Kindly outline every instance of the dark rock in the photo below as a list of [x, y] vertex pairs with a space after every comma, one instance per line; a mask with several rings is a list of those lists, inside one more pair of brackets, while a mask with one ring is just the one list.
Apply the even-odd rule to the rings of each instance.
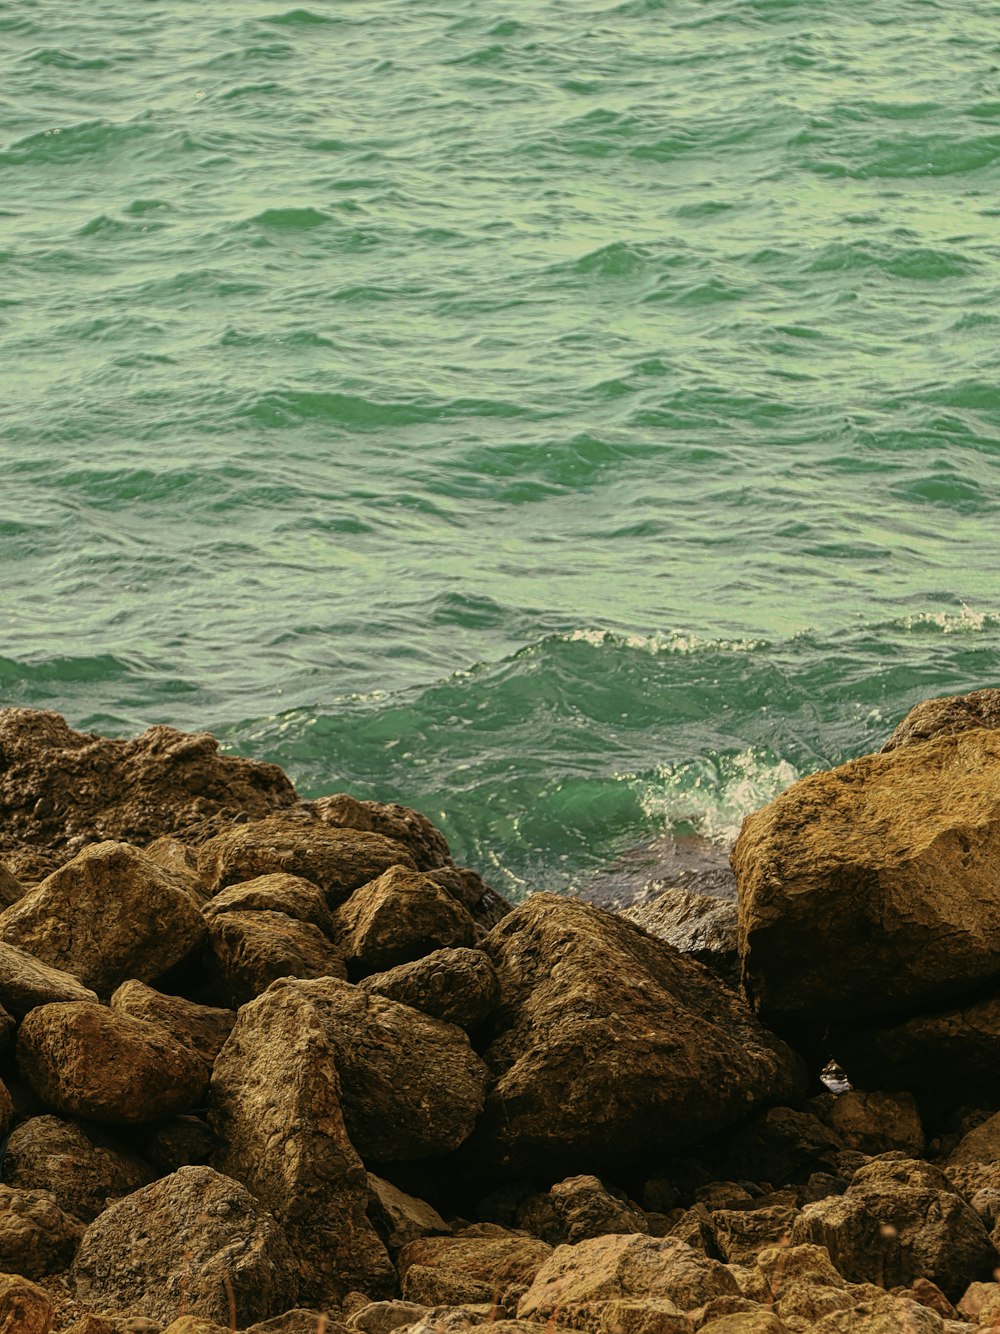
[[469, 868], [448, 866], [435, 869], [427, 872], [430, 878], [467, 909], [478, 927], [487, 932], [512, 910], [513, 905], [487, 884], [477, 872]]
[[155, 1024], [167, 1030], [175, 1039], [195, 1052], [211, 1067], [235, 1023], [236, 1014], [233, 1010], [200, 1005], [183, 997], [163, 994], [135, 979], [122, 984], [110, 998], [110, 1007], [113, 1011]]
[[474, 945], [476, 937], [475, 924], [466, 910], [428, 876], [402, 867], [392, 867], [378, 878], [356, 890], [337, 912], [338, 939], [352, 976], [361, 976], [410, 962], [438, 949]]
[[961, 695], [940, 697], [919, 702], [905, 717], [882, 747], [883, 754], [904, 746], [918, 744], [935, 737], [981, 728], [1000, 729], [1000, 689], [988, 688]]
[[78, 1296], [112, 1312], [139, 1313], [167, 1323], [181, 1310], [230, 1326], [230, 1298], [240, 1326], [275, 1315], [293, 1306], [297, 1297], [296, 1265], [282, 1230], [242, 1185], [205, 1167], [186, 1167], [118, 1201], [89, 1225], [71, 1271]]
[[837, 1173], [840, 1165], [839, 1156], [845, 1145], [838, 1135], [811, 1113], [778, 1106], [757, 1116], [726, 1139], [720, 1165], [727, 1174], [745, 1180], [770, 1182], [776, 1186], [805, 1181], [815, 1172]]
[[174, 1117], [146, 1127], [139, 1127], [133, 1134], [144, 1157], [164, 1174], [172, 1173], [182, 1167], [209, 1163], [217, 1147], [216, 1137], [206, 1123], [198, 1116], [189, 1115]]
[[10, 1013], [21, 1018], [37, 1006], [55, 1002], [74, 1001], [97, 1001], [97, 994], [85, 986], [72, 974], [49, 966], [24, 950], [0, 941], [0, 999]]
[[257, 996], [278, 978], [347, 977], [342, 953], [317, 926], [277, 912], [267, 911], [224, 912], [209, 918], [210, 945], [219, 971], [225, 996], [236, 1007]]
[[27, 887], [20, 882], [4, 865], [0, 862], [0, 909], [6, 908], [21, 898], [27, 891]]
[[4, 1179], [9, 1184], [25, 1190], [50, 1192], [61, 1209], [79, 1219], [90, 1222], [107, 1207], [108, 1202], [150, 1183], [156, 1176], [149, 1163], [116, 1143], [99, 1128], [62, 1120], [53, 1116], [40, 1116], [24, 1121], [14, 1129], [8, 1140], [3, 1162]]
[[345, 793], [337, 793], [308, 803], [322, 821], [332, 827], [375, 833], [393, 840], [407, 848], [417, 869], [425, 870], [452, 865], [450, 850], [442, 833], [422, 814], [404, 806], [357, 799]]
[[739, 971], [738, 936], [738, 910], [735, 900], [724, 899], [672, 886], [651, 898], [625, 910], [622, 915], [652, 935], [667, 942], [683, 954], [688, 954], [728, 981], [736, 980]]
[[406, 1193], [374, 1174], [367, 1173], [369, 1195], [367, 1211], [374, 1227], [390, 1252], [394, 1253], [418, 1238], [451, 1233], [451, 1229], [442, 1217], [426, 1202]]
[[855, 1088], [841, 1095], [818, 1099], [818, 1114], [847, 1147], [872, 1155], [893, 1151], [901, 1151], [911, 1157], [919, 1156], [924, 1151], [924, 1133], [915, 1099], [908, 1093], [865, 1092]]
[[22, 1023], [17, 1042], [18, 1067], [40, 1098], [55, 1111], [111, 1124], [130, 1124], [158, 1119], [196, 1106], [205, 1093], [209, 1073], [204, 1061], [160, 1027], [85, 1001], [39, 1006]]
[[254, 911], [278, 912], [302, 922], [311, 923], [330, 939], [334, 938], [334, 917], [327, 904], [323, 891], [309, 881], [297, 876], [279, 873], [264, 876], [234, 885], [216, 894], [205, 907], [205, 914], [211, 917], [220, 913]]
[[436, 1018], [469, 1030], [476, 1029], [486, 1021], [495, 1010], [500, 998], [499, 982], [491, 960], [482, 950], [456, 948], [435, 950], [422, 958], [364, 978], [359, 984], [362, 989], [377, 993]]
[[33, 1280], [63, 1270], [71, 1263], [84, 1231], [83, 1224], [76, 1218], [68, 1216], [58, 1205], [54, 1197], [46, 1191], [17, 1189], [7, 1184], [0, 1184], [0, 1265], [9, 1271]]
[[257, 1322], [245, 1329], [241, 1334], [347, 1334], [347, 1326], [331, 1319], [326, 1313], [311, 1309], [297, 1308], [283, 1313], [268, 1320]]

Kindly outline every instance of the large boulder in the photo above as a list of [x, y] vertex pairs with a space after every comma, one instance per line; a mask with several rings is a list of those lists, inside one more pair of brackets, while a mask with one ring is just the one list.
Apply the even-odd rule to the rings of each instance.
[[114, 1141], [97, 1127], [63, 1120], [49, 1115], [29, 1118], [17, 1126], [9, 1136], [3, 1160], [3, 1175], [6, 1182], [23, 1190], [50, 1192], [63, 1211], [87, 1222], [91, 1221], [107, 1207], [109, 1200], [118, 1198], [151, 1183], [157, 1174], [148, 1163]]
[[0, 940], [22, 948], [53, 967], [69, 972], [100, 994], [108, 994], [127, 978], [150, 981], [186, 957], [206, 935], [202, 915], [182, 883], [135, 848], [124, 843], [104, 842], [89, 847], [0, 914]]
[[499, 982], [491, 960], [482, 950], [465, 948], [435, 950], [420, 959], [363, 978], [358, 985], [365, 990], [375, 992], [449, 1023], [456, 1024], [467, 1030], [476, 1029], [486, 1021], [495, 1010], [500, 998]]
[[243, 1186], [205, 1166], [186, 1167], [118, 1201], [89, 1225], [70, 1273], [79, 1297], [110, 1313], [140, 1314], [167, 1325], [182, 1309], [230, 1328], [232, 1310], [240, 1327], [292, 1308], [298, 1296], [296, 1268], [289, 1244], [277, 1223]]
[[52, 1195], [46, 1191], [18, 1189], [7, 1184], [0, 1184], [0, 1267], [33, 1280], [66, 1269], [72, 1261], [84, 1231], [83, 1223], [62, 1210]]
[[1000, 731], [980, 729], [942, 735], [880, 755], [869, 755], [799, 781], [745, 821], [731, 857], [739, 886], [741, 953], [744, 985], [760, 1013], [776, 1022], [820, 1025], [911, 1013], [960, 998], [1000, 977]]
[[737, 996], [700, 965], [626, 921], [591, 906], [551, 894], [537, 894], [513, 911], [491, 932], [484, 945], [500, 977], [502, 1000], [494, 1023], [501, 1031], [485, 1054], [495, 1080], [473, 1142], [481, 1163], [507, 1173], [519, 1171], [551, 1180], [580, 1171], [617, 1173], [646, 1165], [655, 1154], [669, 1154], [738, 1122], [760, 1105], [793, 1100], [804, 1090], [804, 1076], [799, 1059], [755, 1020]]
[[235, 1028], [215, 1064], [210, 1092], [211, 1120], [219, 1139], [216, 1167], [243, 1182], [282, 1225], [291, 1242], [303, 1300], [336, 1300], [359, 1288], [374, 1296], [392, 1296], [396, 1278], [387, 1254], [367, 1217], [368, 1187], [365, 1169], [345, 1129], [336, 1051], [321, 1009], [299, 984], [279, 983], [241, 1009]]
[[84, 1001], [97, 1002], [98, 998], [95, 992], [86, 987], [72, 974], [43, 963], [32, 954], [15, 946], [0, 942], [0, 1001], [13, 1016], [22, 1017], [37, 1006], [55, 1002]]
[[938, 697], [920, 702], [906, 715], [882, 747], [883, 754], [908, 745], [917, 744], [937, 736], [981, 728], [1000, 729], [1000, 688], [987, 688], [961, 695]]
[[375, 880], [357, 889], [336, 912], [339, 941], [352, 977], [362, 976], [410, 962], [438, 949], [474, 945], [476, 938], [475, 924], [466, 909], [428, 876], [402, 867], [392, 867]]
[[156, 1120], [197, 1105], [207, 1087], [209, 1071], [204, 1061], [160, 1027], [90, 1002], [71, 1002], [37, 1007], [24, 1019], [18, 1035], [17, 1056], [19, 1067], [36, 1094], [55, 1111], [104, 1123], [124, 1125]]
[[347, 977], [342, 953], [316, 925], [289, 916], [281, 911], [255, 911], [226, 912], [209, 916], [209, 940], [225, 997], [236, 1007], [257, 996], [278, 978]]
[[201, 1005], [180, 996], [164, 994], [135, 979], [122, 984], [110, 998], [110, 1007], [113, 1011], [160, 1026], [168, 1031], [175, 1039], [195, 1052], [211, 1067], [229, 1035], [236, 1018], [234, 1010]]

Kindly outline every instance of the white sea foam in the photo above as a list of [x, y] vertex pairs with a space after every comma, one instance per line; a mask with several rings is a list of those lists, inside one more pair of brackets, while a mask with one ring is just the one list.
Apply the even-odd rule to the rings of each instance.
[[689, 654], [701, 651], [721, 650], [733, 652], [749, 652], [761, 645], [764, 641], [753, 638], [733, 640], [703, 636], [694, 632], [682, 631], [656, 632], [648, 635], [634, 634], [623, 634], [606, 629], [590, 628], [580, 628], [559, 637], [566, 642], [584, 642], [594, 647], [617, 646], [643, 651], [655, 655], [661, 653]]
[[761, 749], [750, 748], [736, 755], [719, 757], [711, 762], [697, 761], [659, 767], [654, 779], [645, 783], [640, 799], [645, 814], [671, 828], [686, 824], [697, 834], [719, 845], [728, 846], [736, 838], [745, 816], [765, 805], [802, 775], [790, 762]]
[[930, 627], [935, 627], [945, 634], [979, 632], [998, 623], [998, 618], [990, 613], [978, 611], [962, 602], [958, 611], [924, 612], [905, 617], [901, 623], [905, 630], [917, 630]]

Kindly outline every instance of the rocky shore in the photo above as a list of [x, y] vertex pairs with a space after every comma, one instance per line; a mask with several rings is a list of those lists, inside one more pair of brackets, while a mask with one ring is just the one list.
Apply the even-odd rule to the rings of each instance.
[[128, 742], [76, 733], [55, 713], [0, 710], [0, 1334], [350, 1334], [458, 1334], [490, 1326], [498, 1334], [794, 1334], [798, 1331], [985, 1331], [1000, 1323], [1000, 690], [921, 704], [877, 753], [802, 780], [746, 821], [731, 858], [739, 897], [731, 902], [680, 882], [621, 912], [543, 893], [513, 907], [453, 858], [441, 833], [419, 812], [339, 794], [302, 801], [280, 768], [220, 754], [214, 738], [159, 726]]

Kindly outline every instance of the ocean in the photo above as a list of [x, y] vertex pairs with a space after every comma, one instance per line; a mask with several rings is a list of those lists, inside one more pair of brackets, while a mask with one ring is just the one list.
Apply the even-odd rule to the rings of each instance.
[[877, 747], [916, 700], [1000, 683], [1000, 380], [1000, 4], [989, 0], [519, 0], [357, 0], [181, 2], [0, 0], [0, 704], [56, 709], [84, 729], [126, 736], [156, 721], [215, 732], [232, 751], [282, 763], [305, 796], [337, 790], [414, 805], [441, 825], [458, 856], [515, 899], [534, 889], [578, 892], [643, 848], [699, 840], [722, 855], [743, 817], [801, 775]]

